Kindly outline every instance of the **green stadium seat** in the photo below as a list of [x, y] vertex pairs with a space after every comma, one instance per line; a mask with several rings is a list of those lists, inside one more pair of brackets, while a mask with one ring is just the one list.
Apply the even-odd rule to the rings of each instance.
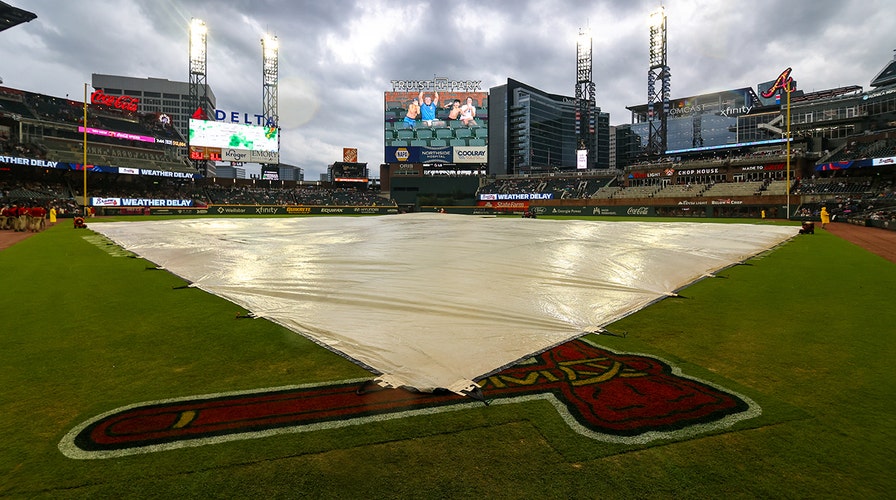
[[453, 131], [449, 128], [439, 128], [435, 130], [435, 137], [439, 139], [443, 139], [448, 140], [453, 138]]
[[425, 147], [429, 144], [427, 140], [419, 139], [415, 139], [410, 141], [410, 146], [421, 147]]
[[433, 132], [431, 129], [425, 128], [421, 128], [416, 130], [416, 138], [419, 139], [429, 139], [433, 138]]
[[397, 138], [403, 140], [410, 140], [414, 139], [415, 134], [414, 130], [410, 129], [406, 129], [402, 130], [398, 130], [397, 134]]
[[460, 138], [450, 139], [450, 146], [455, 147], [460, 147], [467, 146], [467, 142], [466, 139]]
[[456, 138], [467, 138], [472, 136], [472, 131], [468, 128], [457, 128], [459, 129], [455, 129], [454, 134]]
[[469, 146], [484, 146], [487, 144], [486, 143], [485, 139], [481, 138], [474, 138], [469, 140]]
[[444, 147], [448, 146], [448, 142], [446, 140], [442, 139], [433, 139], [429, 141], [429, 145], [432, 147]]

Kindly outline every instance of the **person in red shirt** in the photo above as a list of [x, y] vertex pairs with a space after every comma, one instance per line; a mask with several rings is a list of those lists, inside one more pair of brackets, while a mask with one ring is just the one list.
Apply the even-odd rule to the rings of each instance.
[[31, 221], [30, 228], [32, 232], [38, 232], [43, 230], [46, 226], [46, 211], [41, 205], [36, 205], [30, 208]]
[[4, 206], [0, 212], [0, 230], [8, 229], [8, 223], [10, 220], [10, 206]]
[[16, 226], [16, 231], [23, 232], [27, 231], [30, 226], [30, 210], [27, 205], [23, 204], [22, 206], [18, 207], [18, 214]]

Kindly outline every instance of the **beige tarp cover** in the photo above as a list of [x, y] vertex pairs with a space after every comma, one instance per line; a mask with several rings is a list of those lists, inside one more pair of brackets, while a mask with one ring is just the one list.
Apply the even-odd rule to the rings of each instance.
[[92, 228], [131, 251], [185, 279], [198, 288], [230, 300], [259, 317], [269, 319], [355, 360], [378, 373], [381, 386], [409, 386], [425, 391], [440, 387], [461, 393], [474, 389], [473, 381], [513, 363], [588, 332], [595, 331], [703, 277], [777, 245], [797, 233], [793, 227], [739, 224], [610, 222], [479, 217], [445, 214], [409, 214], [396, 216], [223, 219], [202, 219], [91, 224]]

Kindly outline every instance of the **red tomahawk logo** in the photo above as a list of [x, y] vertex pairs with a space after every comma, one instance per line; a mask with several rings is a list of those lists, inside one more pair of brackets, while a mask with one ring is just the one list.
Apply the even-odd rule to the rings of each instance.
[[[360, 382], [354, 381], [319, 386], [281, 389], [137, 405], [105, 414], [74, 429], [59, 445], [64, 453], [75, 458], [101, 458], [283, 433], [362, 424], [373, 419], [394, 418], [438, 411], [458, 410], [483, 403], [450, 393], [420, 393], [397, 389], [359, 393]], [[593, 438], [621, 442], [626, 438], [661, 432], [656, 438], [669, 437], [669, 433], [696, 425], [717, 422], [749, 411], [753, 402], [692, 378], [680, 376], [665, 362], [643, 355], [615, 353], [575, 339], [480, 381], [483, 393], [491, 404], [504, 404], [533, 399], [554, 399], [560, 412], [565, 412]]]

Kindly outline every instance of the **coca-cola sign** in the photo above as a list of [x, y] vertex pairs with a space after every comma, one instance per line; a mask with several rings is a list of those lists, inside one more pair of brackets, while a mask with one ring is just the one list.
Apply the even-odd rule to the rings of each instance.
[[139, 98], [128, 96], [127, 95], [117, 96], [109, 95], [105, 94], [103, 89], [99, 89], [91, 93], [91, 103], [97, 105], [103, 105], [132, 112], [136, 112], [139, 101]]

